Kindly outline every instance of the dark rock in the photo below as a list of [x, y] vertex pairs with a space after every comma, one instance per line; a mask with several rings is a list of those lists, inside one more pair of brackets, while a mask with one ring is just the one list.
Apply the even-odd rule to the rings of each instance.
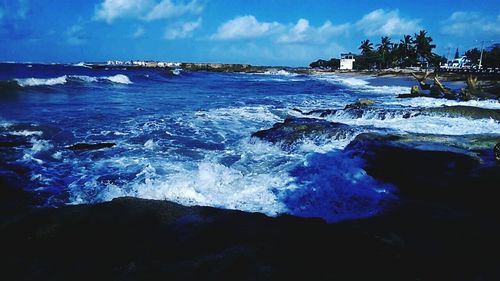
[[115, 143], [79, 143], [67, 147], [67, 149], [76, 151], [77, 150], [96, 150], [104, 148], [108, 148], [112, 147], [116, 145]]
[[307, 112], [305, 112], [299, 109], [295, 108], [291, 109], [304, 115], [308, 116], [312, 115], [322, 117], [322, 118], [336, 113], [337, 112], [336, 110], [326, 109], [318, 109]]
[[[487, 193], [493, 190], [500, 180], [500, 169], [496, 175], [488, 171], [498, 168], [485, 167], [478, 157], [466, 150], [456, 149], [437, 143], [432, 139], [427, 140], [423, 138], [416, 142], [409, 141], [400, 136], [389, 136], [374, 134], [361, 134], [347, 146], [346, 150], [351, 152], [355, 155], [362, 157], [365, 161], [365, 169], [368, 174], [381, 181], [391, 183], [398, 187], [402, 196], [414, 200], [441, 201], [450, 203], [467, 202], [472, 205], [479, 206], [490, 199], [482, 198], [482, 192]], [[480, 197], [474, 198], [473, 193]], [[483, 192], [477, 191], [478, 187]]]
[[500, 273], [494, 258], [500, 249], [498, 220], [453, 214], [443, 211], [437, 216], [428, 205], [414, 204], [384, 216], [356, 221], [333, 224], [328, 224], [316, 219], [305, 219], [286, 216], [270, 218], [263, 215], [203, 207], [186, 207], [170, 202], [123, 198], [107, 203], [90, 206], [69, 206], [57, 209], [40, 209], [21, 214], [0, 227], [0, 267], [2, 280], [88, 280], [96, 278], [110, 280], [408, 280], [498, 280]]
[[23, 140], [18, 140], [20, 141], [0, 141], [0, 148], [13, 148], [23, 146], [25, 146], [29, 144], [28, 142]]
[[429, 97], [429, 95], [425, 94], [400, 94], [396, 97], [399, 98], [406, 98], [423, 97]]
[[283, 123], [276, 123], [271, 129], [263, 130], [253, 133], [252, 136], [274, 143], [280, 143], [288, 147], [303, 139], [314, 139], [318, 137], [337, 138], [345, 137], [354, 132], [354, 129], [345, 124], [330, 122], [322, 119], [306, 118], [295, 118], [291, 117], [286, 119]]

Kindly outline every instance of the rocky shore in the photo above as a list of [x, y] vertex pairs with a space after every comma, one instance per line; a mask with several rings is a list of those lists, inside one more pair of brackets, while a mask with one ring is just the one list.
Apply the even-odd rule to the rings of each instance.
[[[383, 135], [369, 133], [360, 135], [342, 152], [351, 157], [358, 157], [364, 160], [364, 169], [377, 180], [397, 186], [399, 201], [381, 215], [372, 218], [329, 224], [320, 219], [283, 216], [272, 218], [260, 214], [203, 207], [187, 207], [166, 201], [120, 198], [104, 204], [71, 206], [55, 209], [30, 209], [18, 210], [2, 218], [0, 229], [0, 247], [2, 251], [0, 266], [2, 280], [82, 280], [95, 279], [120, 280], [362, 280], [499, 280], [500, 270], [496, 257], [500, 249], [500, 209], [495, 195], [500, 181], [500, 167], [492, 147], [493, 140], [471, 137], [466, 140], [417, 135]], [[290, 119], [271, 128], [254, 134], [255, 138], [292, 145], [301, 136], [312, 136], [320, 134], [338, 134], [340, 130], [349, 130], [349, 126], [308, 119]], [[24, 194], [11, 194], [11, 200], [22, 199]]]

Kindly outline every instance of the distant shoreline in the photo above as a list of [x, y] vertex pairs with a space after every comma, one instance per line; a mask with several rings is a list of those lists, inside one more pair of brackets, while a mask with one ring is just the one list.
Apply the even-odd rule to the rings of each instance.
[[[37, 65], [68, 65], [86, 67], [94, 69], [154, 69], [171, 71], [177, 68], [189, 71], [227, 72], [226, 73], [234, 72], [247, 73], [275, 73], [279, 74], [280, 71], [286, 71], [291, 73], [304, 75], [325, 74], [340, 74], [363, 75], [378, 77], [411, 77], [411, 73], [419, 75], [423, 75], [425, 70], [411, 68], [372, 70], [327, 70], [305, 67], [269, 66], [256, 66], [248, 64], [207, 63], [191, 63], [187, 62], [181, 63], [176, 67], [168, 66], [153, 66], [131, 65], [112, 65], [104, 63], [80, 63], [76, 64], [68, 63], [32, 63], [22, 62], [18, 64]], [[451, 72], [436, 72], [433, 70], [429, 70], [431, 76], [438, 75], [441, 79], [449, 81], [465, 81], [469, 75], [477, 75], [479, 80], [500, 81], [500, 75], [497, 73], [481, 73], [475, 74]], [[0, 64], [16, 64], [13, 62], [0, 62]]]

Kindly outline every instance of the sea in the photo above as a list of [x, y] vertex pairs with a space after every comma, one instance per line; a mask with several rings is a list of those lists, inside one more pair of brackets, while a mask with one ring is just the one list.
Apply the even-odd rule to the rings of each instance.
[[[0, 175], [2, 182], [31, 194], [33, 207], [58, 207], [77, 204], [96, 204], [124, 196], [171, 201], [190, 206], [195, 205], [262, 213], [269, 216], [285, 214], [307, 217], [319, 217], [331, 222], [375, 216], [384, 212], [389, 202], [398, 200], [397, 187], [371, 177], [363, 168], [363, 161], [342, 152], [360, 133], [377, 132], [396, 134], [429, 134], [447, 136], [494, 134], [500, 135], [500, 123], [492, 118], [474, 119], [462, 116], [449, 116], [415, 113], [424, 108], [461, 105], [500, 110], [500, 103], [496, 100], [463, 102], [429, 98], [398, 99], [397, 95], [409, 92], [415, 81], [404, 77], [379, 77], [348, 74], [295, 74], [282, 70], [256, 74], [177, 71], [153, 69], [93, 69], [83, 64], [49, 64], [1, 63], [0, 68]], [[353, 130], [337, 138], [316, 136], [303, 139], [291, 148], [251, 136], [257, 131], [271, 128], [275, 124], [294, 116], [320, 119], [347, 124]], [[370, 99], [376, 103], [361, 114], [353, 115], [340, 110], [361, 99]], [[70, 150], [71, 145], [113, 143], [112, 147], [87, 150]], [[339, 110], [327, 116], [305, 115], [299, 113], [327, 109]], [[448, 84], [457, 89], [463, 86], [460, 82]]]

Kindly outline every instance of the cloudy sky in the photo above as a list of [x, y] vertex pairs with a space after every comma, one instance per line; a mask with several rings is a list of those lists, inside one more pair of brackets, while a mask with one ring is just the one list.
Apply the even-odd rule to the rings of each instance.
[[462, 51], [480, 45], [479, 41], [483, 40], [500, 42], [500, 5], [498, 0], [451, 0], [447, 1], [433, 0], [404, 1], [372, 0], [345, 1], [327, 0], [310, 1], [287, 0], [56, 0], [0, 0], [0, 61], [67, 62], [139, 59], [179, 61], [242, 63], [261, 65], [277, 65], [304, 66], [319, 58], [338, 57], [340, 52], [352, 51], [357, 53], [361, 40], [370, 39], [377, 44], [381, 36], [389, 36], [396, 42], [405, 34], [413, 34], [422, 29], [427, 30], [438, 46], [437, 52], [446, 56], [450, 48], [452, 56], [457, 47]]

